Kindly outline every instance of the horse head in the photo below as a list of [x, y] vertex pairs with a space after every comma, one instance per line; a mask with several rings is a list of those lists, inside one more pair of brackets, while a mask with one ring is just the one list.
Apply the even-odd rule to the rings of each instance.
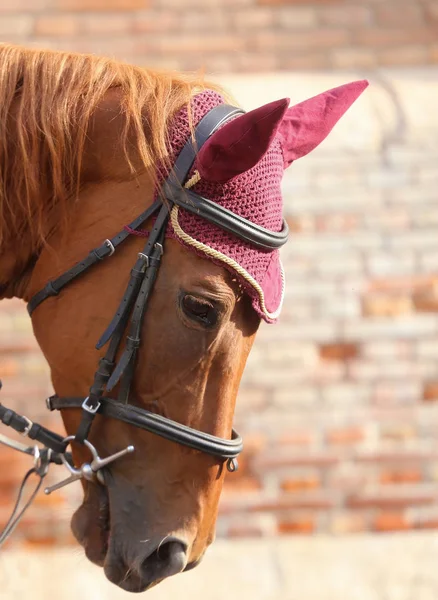
[[[282, 214], [281, 181], [285, 168], [317, 146], [366, 86], [365, 81], [346, 85], [290, 108], [287, 98], [245, 113], [231, 109], [197, 137], [202, 119], [225, 103], [224, 95], [209, 86], [93, 57], [24, 50], [6, 46], [0, 49], [0, 208], [3, 224], [0, 237], [1, 295], [18, 296], [31, 302], [34, 333], [50, 367], [53, 385], [67, 433], [78, 441], [86, 440], [105, 457], [132, 445], [136, 451], [117, 460], [97, 476], [82, 480], [84, 501], [73, 517], [72, 530], [91, 561], [104, 567], [107, 578], [128, 591], [142, 591], [167, 577], [197, 565], [214, 537], [218, 505], [225, 471], [226, 441], [231, 440], [233, 415], [240, 380], [261, 319], [272, 324], [279, 316], [285, 286], [278, 248], [286, 238]], [[89, 258], [90, 266], [66, 284], [54, 290], [63, 274], [77, 268]], [[182, 177], [175, 164], [186, 146], [195, 151]], [[72, 443], [75, 465], [90, 460], [86, 444]], [[137, 425], [147, 419], [161, 428], [174, 427], [176, 438]], [[205, 445], [190, 444], [190, 432], [203, 432]], [[150, 218], [137, 223], [135, 218], [152, 206]], [[117, 335], [110, 361], [101, 362]], [[80, 404], [61, 398], [87, 399], [84, 410]], [[218, 452], [208, 452], [218, 439]]]

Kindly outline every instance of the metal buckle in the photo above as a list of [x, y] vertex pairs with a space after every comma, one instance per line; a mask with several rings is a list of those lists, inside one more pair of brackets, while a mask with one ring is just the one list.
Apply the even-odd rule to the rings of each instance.
[[145, 262], [146, 268], [150, 267], [149, 266], [149, 256], [141, 252], [138, 253], [138, 258], [144, 260]]
[[111, 240], [107, 239], [104, 241], [104, 245], [105, 244], [110, 248], [110, 252], [108, 256], [112, 256], [114, 254], [115, 250], [115, 248]]
[[161, 257], [164, 253], [163, 245], [161, 243], [157, 242], [154, 245], [155, 248], [159, 249], [160, 253], [160, 255]]
[[22, 418], [26, 421], [27, 425], [21, 434], [22, 436], [26, 437], [28, 436], [30, 431], [34, 424], [30, 419], [25, 416], [22, 416]]
[[87, 396], [82, 404], [82, 409], [91, 414], [96, 414], [99, 409], [101, 405], [101, 404], [99, 401], [95, 407], [92, 407], [88, 405], [89, 395], [88, 398]]

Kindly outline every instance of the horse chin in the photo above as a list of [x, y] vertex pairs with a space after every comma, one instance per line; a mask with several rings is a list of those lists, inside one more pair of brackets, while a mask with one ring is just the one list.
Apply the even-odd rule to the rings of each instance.
[[[139, 573], [123, 564], [120, 560], [115, 561], [109, 552], [104, 567], [105, 575], [109, 581], [127, 592], [139, 593], [147, 591], [151, 589], [168, 577], [159, 578], [151, 580], [150, 578], [144, 579]], [[181, 572], [187, 572], [199, 565], [203, 557], [188, 563]]]
[[104, 572], [107, 579], [113, 584], [127, 592], [136, 593], [141, 593], [153, 588], [163, 580], [160, 579], [153, 581], [143, 579], [134, 571], [122, 564], [118, 564], [116, 565], [109, 561], [107, 561], [104, 566]]
[[194, 569], [195, 568], [202, 562], [204, 554], [201, 557], [196, 560], [192, 561], [193, 562], [188, 563], [183, 572], [187, 572]]
[[108, 552], [110, 532], [110, 518], [109, 499], [106, 487], [96, 483], [97, 484], [88, 484], [83, 504], [79, 507], [72, 517], [71, 528], [74, 536], [80, 545], [84, 548], [85, 554], [90, 561], [98, 566], [103, 567]]

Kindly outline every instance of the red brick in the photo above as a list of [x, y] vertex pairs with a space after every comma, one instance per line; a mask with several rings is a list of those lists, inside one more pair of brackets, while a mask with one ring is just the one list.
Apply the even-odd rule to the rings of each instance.
[[239, 10], [233, 10], [232, 19], [233, 26], [242, 31], [243, 35], [249, 29], [258, 28], [265, 29], [273, 25], [274, 19], [274, 12], [269, 8], [259, 7], [254, 7], [249, 10], [246, 8]]
[[436, 41], [436, 33], [433, 28], [413, 26], [414, 27], [396, 28], [369, 28], [357, 31], [355, 38], [355, 43], [360, 44], [374, 48], [396, 45], [418, 43], [423, 44]]
[[43, 533], [39, 535], [29, 534], [26, 537], [26, 544], [27, 548], [31, 549], [36, 546], [41, 547], [46, 547], [48, 548], [58, 546], [59, 542], [57, 536], [53, 535], [44, 535]]
[[266, 448], [268, 443], [268, 439], [266, 434], [259, 432], [254, 433], [247, 433], [245, 436], [245, 452], [246, 456], [252, 456], [261, 452]]
[[430, 382], [425, 383], [423, 390], [423, 399], [426, 401], [434, 401], [438, 400], [438, 382], [434, 381]]
[[410, 27], [421, 24], [424, 20], [422, 8], [417, 2], [399, 2], [392, 4], [388, 2], [376, 5], [374, 12], [376, 21], [378, 25], [399, 27], [403, 25]]
[[343, 25], [350, 27], [365, 25], [369, 24], [372, 18], [371, 8], [368, 6], [354, 5], [346, 6], [342, 4], [321, 8], [318, 12], [318, 16], [321, 23], [325, 25], [331, 25], [338, 26]]
[[437, 63], [438, 61], [438, 45], [432, 45], [430, 49], [430, 61], [433, 63]]
[[286, 221], [291, 231], [296, 233], [305, 232], [310, 232], [314, 230], [314, 219], [309, 216], [298, 216], [293, 216], [295, 217], [287, 216]]
[[52, 5], [53, 9], [72, 11], [85, 11], [89, 12], [94, 11], [127, 11], [148, 8], [149, 0], [52, 0]]
[[385, 512], [375, 517], [372, 524], [372, 528], [376, 531], [380, 532], [397, 531], [401, 531], [411, 529], [411, 527], [404, 514], [396, 512]]
[[[305, 48], [308, 53], [317, 49], [330, 48], [343, 45], [348, 43], [349, 39], [348, 33], [342, 29], [319, 29], [312, 33], [299, 31], [294, 33], [269, 31], [255, 34], [253, 43], [255, 47], [263, 50], [280, 49], [286, 50], [290, 49]], [[300, 53], [305, 57], [305, 52]]]
[[[273, 54], [264, 54], [241, 51], [232, 59], [233, 64], [233, 68], [236, 72], [251, 73], [269, 72], [278, 70], [278, 58]], [[221, 58], [215, 56], [209, 57], [208, 66], [209, 71], [214, 72], [219, 70], [226, 73], [229, 71], [230, 55], [225, 55]]]
[[26, 13], [31, 12], [35, 12], [47, 9], [47, 0], [33, 0], [30, 3], [29, 0], [1, 0], [0, 5], [0, 12], [17, 12], [21, 11]]
[[415, 463], [423, 461], [433, 460], [438, 458], [438, 453], [433, 451], [423, 450], [406, 450], [402, 448], [398, 450], [384, 450], [372, 452], [364, 452], [358, 451], [355, 456], [355, 461], [366, 463], [380, 463], [384, 462], [399, 463]]
[[340, 464], [338, 468], [333, 470], [327, 474], [324, 480], [325, 484], [324, 489], [326, 488], [339, 493], [344, 497], [348, 494], [353, 494], [364, 488], [368, 481], [369, 477], [367, 470], [355, 465], [354, 467], [345, 462]]
[[251, 512], [273, 512], [289, 510], [309, 509], [314, 510], [325, 510], [333, 508], [336, 504], [336, 501], [332, 494], [325, 492], [318, 493], [312, 492], [304, 492], [300, 494], [296, 493], [289, 493], [280, 495], [276, 500], [265, 500], [259, 499], [249, 505], [247, 509]]
[[408, 296], [404, 296], [377, 294], [363, 298], [363, 307], [362, 311], [364, 316], [371, 317], [393, 317], [412, 313], [412, 299]]
[[275, 454], [266, 454], [257, 458], [255, 465], [256, 469], [272, 469], [284, 467], [301, 466], [327, 467], [338, 463], [340, 459], [338, 455], [328, 451], [314, 452], [303, 452], [298, 452], [283, 454], [279, 452]]
[[313, 29], [318, 26], [318, 12], [314, 6], [294, 6], [280, 7], [273, 10], [268, 8], [268, 9], [274, 17], [276, 26], [281, 29], [286, 30], [292, 33], [297, 30], [306, 30]]
[[292, 431], [283, 434], [278, 438], [277, 442], [279, 445], [283, 445], [288, 446], [288, 445], [295, 446], [309, 446], [313, 444], [315, 439], [315, 433], [306, 431]]
[[280, 520], [278, 523], [278, 534], [311, 534], [316, 530], [315, 521], [313, 518], [308, 518], [306, 519]]
[[[280, 6], [295, 5], [308, 5], [308, 0], [257, 0], [257, 3], [261, 5], [271, 5], [275, 6], [276, 5]], [[321, 4], [333, 4], [333, 0], [312, 0], [312, 4], [316, 5]], [[345, 0], [334, 0], [338, 3], [340, 2], [345, 4]]]
[[383, 471], [380, 475], [379, 479], [380, 483], [385, 484], [393, 484], [416, 483], [422, 481], [422, 474], [420, 470], [414, 469], [409, 470], [405, 469], [401, 470], [393, 470]]
[[133, 23], [133, 31], [143, 33], [154, 33], [161, 32], [169, 34], [174, 31], [179, 30], [180, 22], [178, 12], [167, 10], [157, 12], [148, 11], [145, 13], [136, 14]]
[[301, 492], [316, 489], [320, 487], [320, 480], [318, 476], [314, 475], [310, 475], [306, 477], [302, 477], [288, 478], [281, 482], [281, 489], [286, 492]]
[[320, 346], [320, 357], [325, 360], [339, 360], [343, 361], [357, 357], [358, 353], [358, 348], [357, 344], [347, 343], [342, 343], [338, 343], [324, 344]]
[[19, 364], [17, 360], [12, 358], [8, 359], [4, 358], [4, 359], [0, 360], [0, 379], [7, 377], [12, 377], [16, 376], [19, 372]]
[[431, 492], [419, 490], [412, 493], [408, 493], [400, 488], [400, 491], [392, 490], [392, 493], [359, 494], [353, 495], [347, 499], [347, 505], [351, 508], [380, 508], [403, 507], [419, 505], [435, 504], [437, 495], [436, 492]]
[[117, 14], [112, 14], [108, 15], [102, 14], [97, 15], [86, 15], [82, 23], [84, 33], [89, 34], [107, 35], [108, 34], [124, 34], [129, 32], [134, 28], [135, 17], [129, 14], [125, 15]]
[[289, 52], [281, 52], [278, 60], [279, 68], [283, 70], [311, 70], [328, 68], [330, 64], [329, 54], [324, 49], [318, 52], [302, 53], [296, 50]]
[[380, 432], [380, 436], [382, 440], [402, 441], [406, 441], [413, 440], [417, 437], [417, 428], [413, 425], [409, 423], [399, 423], [401, 424], [382, 425]]
[[231, 538], [254, 537], [263, 537], [264, 533], [261, 527], [256, 526], [258, 525], [245, 524], [239, 525], [236, 524], [229, 527], [227, 531], [227, 536]]
[[425, 7], [426, 15], [426, 19], [431, 20], [438, 20], [438, 5], [435, 0], [432, 0], [427, 3]]
[[237, 478], [233, 477], [234, 473], [225, 479], [224, 488], [224, 492], [229, 493], [241, 493], [257, 491], [261, 489], [261, 484], [259, 480], [253, 477], [248, 476], [244, 476]]
[[367, 513], [361, 513], [358, 511], [347, 511], [343, 510], [340, 514], [336, 514], [331, 517], [328, 526], [328, 530], [332, 533], [339, 535], [364, 532], [369, 529]]
[[37, 18], [35, 22], [34, 28], [36, 36], [55, 37], [68, 37], [76, 35], [80, 32], [80, 28], [79, 23], [75, 17], [58, 15], [54, 16], [50, 15], [45, 15]]
[[[319, 232], [350, 232], [358, 228], [359, 220], [359, 216], [352, 214], [337, 214], [333, 215], [315, 216], [315, 229]], [[368, 50], [366, 55], [369, 55]], [[349, 65], [354, 64], [350, 62]]]
[[333, 444], [352, 444], [363, 441], [365, 436], [362, 428], [358, 427], [350, 426], [352, 427], [345, 427], [341, 428], [333, 429], [327, 433], [327, 439], [328, 443]]
[[433, 275], [410, 275], [408, 276], [394, 276], [371, 280], [368, 285], [370, 291], [411, 292], [415, 291], [432, 290], [438, 285], [438, 277]]
[[417, 312], [438, 312], [438, 286], [434, 285], [432, 289], [414, 294], [413, 299], [413, 304]]
[[12, 340], [10, 339], [0, 340], [0, 358], [3, 354], [7, 356], [18, 354], [26, 354], [33, 353], [37, 354], [38, 350], [36, 341], [32, 338], [16, 335]]
[[[195, 32], [191, 35], [186, 34], [177, 36], [163, 37], [157, 44], [157, 46], [163, 54], [171, 54], [175, 53], [190, 54], [197, 54], [201, 52], [203, 57], [207, 54], [211, 54], [217, 52], [225, 52], [230, 51], [235, 52], [243, 50], [245, 45], [245, 40], [236, 34], [224, 32], [219, 34], [207, 35], [200, 32]], [[198, 58], [198, 64], [202, 64], [206, 60], [202, 57], [202, 61]], [[147, 47], [151, 47], [151, 42], [146, 40]]]
[[49, 510], [49, 511], [56, 510], [62, 507], [66, 507], [67, 502], [66, 498], [60, 493], [47, 495], [42, 493], [37, 495], [33, 503], [34, 506]]
[[418, 529], [438, 529], [438, 519], [424, 519], [414, 525]]
[[399, 66], [422, 65], [429, 63], [430, 51], [429, 46], [423, 46], [419, 44], [412, 44], [382, 49], [377, 52], [377, 62], [379, 65], [392, 66]]
[[[14, 490], [26, 471], [32, 467], [32, 458], [11, 449], [0, 444], [0, 487], [3, 491], [7, 490]], [[3, 430], [2, 433], [7, 434]]]

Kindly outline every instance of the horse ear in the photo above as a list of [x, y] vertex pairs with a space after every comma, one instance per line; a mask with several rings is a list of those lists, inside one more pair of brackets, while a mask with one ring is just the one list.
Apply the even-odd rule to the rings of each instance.
[[208, 139], [199, 152], [196, 165], [201, 178], [211, 182], [223, 183], [255, 166], [267, 152], [281, 124], [289, 103], [288, 98], [272, 102], [249, 112], [231, 121], [221, 128]]
[[279, 128], [279, 132], [283, 140], [284, 167], [286, 168], [295, 160], [307, 154], [319, 145], [327, 136], [338, 121], [369, 84], [366, 80], [360, 80], [332, 89], [302, 102], [288, 109]]

